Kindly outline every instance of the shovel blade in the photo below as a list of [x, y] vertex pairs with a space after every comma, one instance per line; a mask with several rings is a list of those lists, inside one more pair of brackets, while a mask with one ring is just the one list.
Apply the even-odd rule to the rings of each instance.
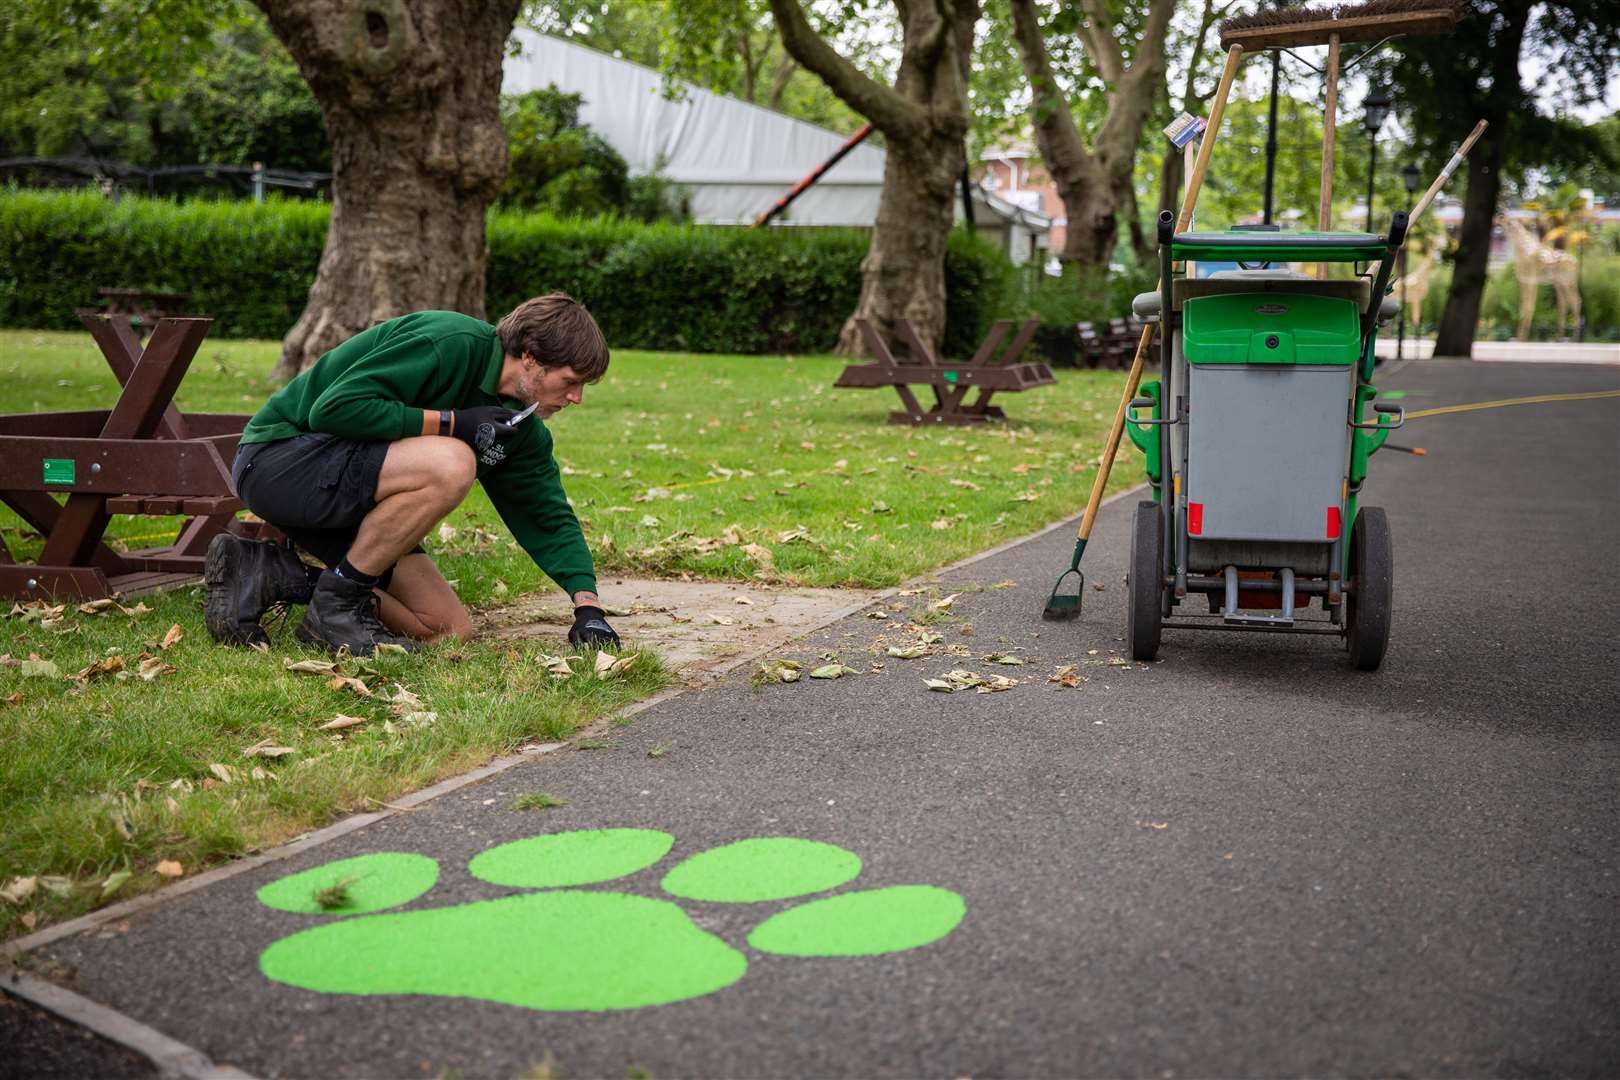
[[[1042, 613], [1042, 618], [1051, 621], [1066, 621], [1078, 618], [1081, 614], [1084, 577], [1080, 572], [1070, 570], [1060, 577]], [[1078, 579], [1073, 595], [1062, 593], [1065, 578], [1072, 575]]]

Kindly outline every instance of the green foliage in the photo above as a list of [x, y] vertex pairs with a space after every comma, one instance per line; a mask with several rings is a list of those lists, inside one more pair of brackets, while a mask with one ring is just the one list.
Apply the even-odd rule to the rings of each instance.
[[0, 325], [76, 328], [75, 309], [98, 306], [98, 287], [129, 287], [190, 293], [191, 310], [216, 316], [214, 337], [281, 337], [303, 309], [323, 249], [330, 207], [324, 204], [271, 201], [263, 203], [197, 201], [184, 203], [128, 197], [115, 203], [96, 194], [0, 191]]
[[[498, 316], [530, 296], [554, 289], [569, 291], [592, 310], [614, 347], [740, 353], [829, 351], [857, 300], [869, 235], [862, 230], [733, 229], [610, 220], [563, 221], [547, 215], [505, 211], [490, 216], [486, 311]], [[191, 293], [192, 309], [218, 318], [212, 337], [282, 337], [302, 310], [323, 249], [329, 210], [324, 204], [189, 202], [126, 198], [116, 203], [90, 193], [58, 194], [14, 191], [0, 193], [0, 325], [71, 329], [76, 308], [96, 306], [98, 286], [131, 287]], [[951, 238], [947, 256], [947, 355], [969, 355], [1003, 303], [1011, 268], [997, 251], [960, 231]]]
[[625, 160], [602, 138], [578, 120], [582, 95], [565, 93], [552, 87], [503, 98], [501, 112], [509, 143], [509, 174], [500, 200], [507, 206], [522, 209], [544, 209], [560, 216], [597, 216], [622, 209], [628, 202], [628, 170]]
[[502, 117], [509, 141], [509, 173], [500, 201], [507, 208], [544, 211], [560, 217], [595, 217], [615, 214], [639, 221], [680, 220], [686, 217], [677, 186], [658, 172], [630, 178], [626, 161], [610, 144], [578, 119], [583, 96], [563, 92], [553, 86], [503, 98]]
[[[35, 12], [30, 1], [0, 9], [0, 50], [9, 60], [0, 70], [0, 156], [94, 156], [145, 166], [202, 163], [247, 165], [257, 160], [281, 169], [329, 170], [330, 153], [321, 112], [297, 68], [258, 13], [244, 6], [210, 12], [208, 5], [152, 2], [106, 5], [101, 13], [78, 12], [87, 22], [84, 34], [65, 34], [62, 20]], [[143, 26], [152, 37], [136, 52], [127, 42], [110, 48], [107, 36], [122, 26], [113, 9]], [[142, 22], [143, 8], [173, 22]]]

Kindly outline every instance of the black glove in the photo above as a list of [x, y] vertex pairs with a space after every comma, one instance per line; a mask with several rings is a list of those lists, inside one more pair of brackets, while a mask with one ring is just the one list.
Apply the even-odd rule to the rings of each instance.
[[505, 445], [517, 432], [509, 423], [518, 413], [501, 406], [480, 406], [453, 411], [451, 435], [467, 443], [473, 450], [482, 465], [498, 465], [506, 456]]
[[575, 620], [568, 636], [569, 643], [576, 647], [591, 647], [600, 648], [608, 646], [619, 647], [621, 643], [618, 635], [606, 621], [605, 612], [600, 608], [592, 606], [580, 606], [575, 609]]

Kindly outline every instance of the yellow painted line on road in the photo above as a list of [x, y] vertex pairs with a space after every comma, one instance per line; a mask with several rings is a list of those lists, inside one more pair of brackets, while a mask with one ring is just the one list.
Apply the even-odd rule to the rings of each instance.
[[1432, 416], [1511, 406], [1563, 401], [1586, 400], [1620, 397], [1620, 390], [1565, 394], [1554, 394], [1483, 402], [1442, 407], [1406, 413], [1404, 417], [1408, 420]]

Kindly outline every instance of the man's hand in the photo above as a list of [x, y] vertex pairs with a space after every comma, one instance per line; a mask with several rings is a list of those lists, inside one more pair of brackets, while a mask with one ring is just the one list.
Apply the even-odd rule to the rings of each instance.
[[621, 643], [618, 635], [606, 621], [605, 613], [601, 608], [592, 606], [580, 606], [575, 609], [575, 620], [568, 636], [569, 643], [576, 647], [589, 647], [600, 648], [610, 646], [619, 647]]
[[505, 445], [517, 432], [509, 423], [519, 413], [501, 406], [480, 406], [453, 411], [450, 435], [467, 443], [473, 450], [482, 465], [498, 465], [506, 456]]

